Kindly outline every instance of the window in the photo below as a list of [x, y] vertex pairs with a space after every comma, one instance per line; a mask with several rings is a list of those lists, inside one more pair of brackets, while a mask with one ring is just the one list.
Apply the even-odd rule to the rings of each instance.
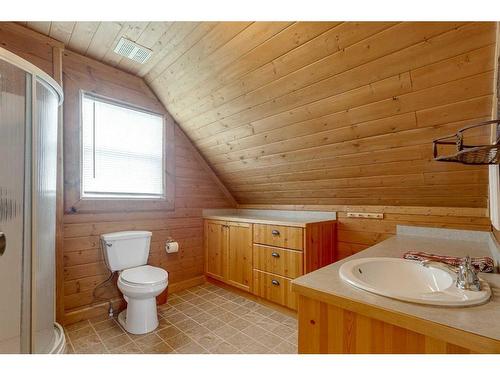
[[165, 199], [165, 141], [164, 118], [160, 115], [107, 100], [88, 94], [82, 94], [82, 144], [81, 197], [90, 199], [94, 198], [121, 199]]

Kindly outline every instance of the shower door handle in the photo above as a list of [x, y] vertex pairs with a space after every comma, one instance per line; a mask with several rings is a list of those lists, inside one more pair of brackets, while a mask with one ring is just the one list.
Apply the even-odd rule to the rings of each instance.
[[1, 257], [4, 253], [6, 248], [6, 238], [5, 233], [1, 232], [0, 232], [0, 255]]

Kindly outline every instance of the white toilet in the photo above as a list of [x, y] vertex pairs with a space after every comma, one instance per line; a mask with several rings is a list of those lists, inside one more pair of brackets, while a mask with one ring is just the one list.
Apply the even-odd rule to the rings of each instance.
[[101, 238], [106, 264], [110, 270], [120, 272], [117, 284], [127, 303], [127, 309], [121, 312], [118, 317], [120, 324], [129, 332], [133, 334], [142, 334], [153, 331], [158, 325], [158, 321], [156, 305], [156, 297], [165, 290], [168, 284], [168, 274], [164, 269], [147, 265], [152, 233], [147, 231], [125, 231], [105, 234], [101, 234]]

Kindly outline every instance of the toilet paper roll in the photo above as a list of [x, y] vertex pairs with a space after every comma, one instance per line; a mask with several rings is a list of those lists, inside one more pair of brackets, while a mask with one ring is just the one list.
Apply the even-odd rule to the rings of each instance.
[[178, 242], [168, 242], [166, 245], [166, 252], [169, 253], [174, 253], [178, 252], [179, 246]]

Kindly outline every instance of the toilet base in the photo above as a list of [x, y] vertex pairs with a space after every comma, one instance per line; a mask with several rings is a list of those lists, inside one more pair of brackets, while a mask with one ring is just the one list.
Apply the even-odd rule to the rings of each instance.
[[118, 314], [118, 321], [123, 328], [128, 332], [134, 334], [144, 334], [155, 330], [159, 325], [156, 306], [156, 299], [154, 298], [135, 300], [128, 298], [127, 309]]

